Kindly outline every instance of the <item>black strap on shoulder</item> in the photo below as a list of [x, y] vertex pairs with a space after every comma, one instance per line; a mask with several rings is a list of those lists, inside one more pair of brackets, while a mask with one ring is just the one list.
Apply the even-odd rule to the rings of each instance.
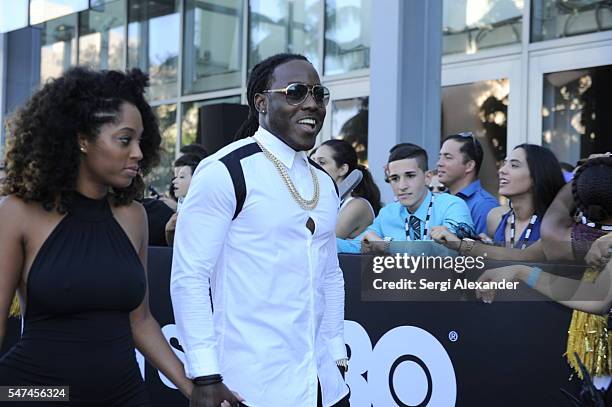
[[310, 158], [308, 158], [308, 161], [311, 165], [320, 170], [330, 177], [334, 186], [336, 194], [339, 196], [339, 191], [337, 186], [335, 182], [331, 176], [318, 164]]
[[226, 167], [229, 173], [233, 183], [236, 199], [236, 208], [232, 220], [236, 219], [243, 207], [246, 197], [246, 186], [243, 169], [241, 164], [241, 160], [254, 154], [261, 152], [261, 150], [257, 143], [253, 142], [236, 149], [224, 156], [220, 160]]

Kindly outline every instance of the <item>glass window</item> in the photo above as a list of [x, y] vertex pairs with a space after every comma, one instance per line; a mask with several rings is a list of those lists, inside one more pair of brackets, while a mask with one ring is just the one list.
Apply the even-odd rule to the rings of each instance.
[[188, 94], [241, 86], [242, 65], [243, 9], [242, 0], [187, 0], [186, 4], [184, 36], [183, 93]]
[[470, 54], [482, 49], [521, 42], [522, 34], [522, 17], [524, 5], [524, 0], [443, 0], [443, 54], [460, 53]]
[[[89, 6], [88, 0], [30, 0], [30, 24], [33, 25], [38, 24], [63, 16], [69, 15], [79, 11], [86, 10]], [[12, 4], [13, 0], [10, 1]]]
[[152, 186], [156, 191], [162, 195], [166, 195], [170, 188], [170, 184], [173, 177], [173, 163], [175, 159], [177, 133], [176, 120], [176, 104], [170, 104], [166, 105], [161, 105], [153, 108], [159, 122], [159, 127], [162, 138], [160, 163], [151, 171], [146, 180], [147, 185]]
[[123, 69], [125, 40], [124, 30], [125, 24], [125, 0], [118, 0], [113, 2], [97, 4], [95, 8], [79, 13], [79, 54], [78, 61], [79, 65], [86, 65], [94, 69]]
[[190, 144], [201, 141], [201, 127], [199, 124], [199, 108], [203, 106], [221, 103], [233, 103], [240, 104], [241, 100], [240, 96], [232, 96], [230, 97], [211, 99], [202, 101], [188, 102], [183, 104], [182, 132], [181, 139], [181, 146]]
[[159, 0], [155, 1], [143, 0], [130, 0], [128, 12], [128, 67], [138, 67], [150, 75], [151, 86], [148, 92], [148, 99], [157, 100], [177, 97], [177, 78], [179, 46], [180, 46], [179, 31], [180, 19], [178, 11], [179, 0]]
[[250, 34], [249, 55], [249, 70], [262, 60], [277, 53], [284, 52], [296, 53], [305, 55], [314, 66], [318, 67], [320, 62], [318, 48], [320, 36], [320, 0], [250, 0], [249, 5]]
[[370, 20], [372, 0], [327, 0], [325, 10], [325, 75], [338, 74], [369, 67], [370, 57]]
[[14, 0], [10, 1], [6, 1], [0, 2], [0, 33], [4, 33], [22, 28], [28, 26], [28, 0]]
[[355, 148], [358, 158], [360, 164], [367, 166], [368, 130], [368, 108], [369, 98], [366, 96], [349, 99], [337, 100], [332, 101], [332, 138], [343, 139], [347, 141]]
[[612, 100], [608, 92], [612, 87], [612, 65], [544, 74], [542, 118], [542, 145], [550, 148], [561, 162], [565, 162], [575, 165], [578, 160], [587, 157], [591, 154], [612, 151]]
[[499, 79], [452, 86], [446, 86], [442, 88], [442, 128], [441, 141], [448, 135], [469, 131], [473, 132], [482, 146], [484, 154], [483, 162], [479, 174], [488, 174], [489, 176], [481, 177], [482, 186], [491, 193], [496, 195], [498, 190], [497, 177], [489, 175], [497, 173], [498, 164], [505, 158], [507, 149], [507, 121], [509, 94], [509, 79]]
[[586, 0], [578, 1], [556, 0], [532, 0], [531, 23], [531, 40], [534, 42], [612, 29], [612, 3], [608, 0]]
[[40, 80], [43, 84], [47, 79], [61, 76], [69, 67], [76, 64], [77, 53], [76, 37], [77, 13], [71, 15], [48, 21], [35, 27], [41, 30]]

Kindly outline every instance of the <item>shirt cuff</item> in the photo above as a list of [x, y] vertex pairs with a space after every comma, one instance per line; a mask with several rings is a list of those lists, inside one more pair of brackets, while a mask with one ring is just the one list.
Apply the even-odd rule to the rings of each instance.
[[346, 347], [343, 338], [339, 337], [334, 337], [329, 340], [329, 350], [332, 357], [335, 361], [342, 359], [347, 358]]
[[193, 378], [221, 373], [218, 360], [216, 348], [201, 348], [190, 352], [186, 352], [186, 374], [189, 379], [193, 379]]
[[360, 241], [336, 238], [337, 248], [337, 253], [354, 253], [359, 254], [361, 251], [361, 243]]

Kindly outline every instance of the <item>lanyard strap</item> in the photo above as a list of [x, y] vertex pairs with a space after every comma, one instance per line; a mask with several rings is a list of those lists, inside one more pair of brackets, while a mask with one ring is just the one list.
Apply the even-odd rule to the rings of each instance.
[[[431, 198], [430, 203], [429, 203], [425, 220], [425, 224], [423, 234], [421, 238], [421, 240], [426, 240], [428, 232], [429, 227], [429, 223], [431, 216], [435, 197], [432, 193]], [[412, 240], [410, 237], [409, 231], [410, 227], [409, 222], [409, 217], [411, 216], [407, 216], [405, 220], [405, 228], [406, 240], [408, 241]]]
[[[526, 230], [525, 230], [523, 242], [524, 242], [520, 248], [522, 250], [526, 248], [527, 246], [526, 242], [529, 241], [530, 236], [534, 225], [537, 220], [537, 216], [535, 213], [531, 218]], [[510, 215], [511, 226], [510, 231], [510, 239], [511, 247], [515, 247], [515, 234], [516, 230], [515, 219], [515, 215], [513, 210], [511, 210]], [[520, 239], [517, 243], [520, 243]]]
[[604, 231], [612, 231], [612, 225], [598, 224], [600, 223], [590, 222], [581, 212], [580, 214], [580, 219], [582, 224], [591, 228], [592, 228]]

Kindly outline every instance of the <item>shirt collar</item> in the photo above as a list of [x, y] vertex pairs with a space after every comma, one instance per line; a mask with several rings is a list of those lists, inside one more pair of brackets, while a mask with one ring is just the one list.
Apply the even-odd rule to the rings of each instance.
[[426, 217], [429, 204], [432, 198], [432, 193], [428, 190], [426, 195], [418, 209], [413, 213], [411, 214], [406, 207], [402, 206], [406, 216], [415, 216], [421, 220], [422, 221], [424, 221]]
[[470, 184], [456, 194], [456, 195], [461, 196], [469, 197], [475, 193], [481, 188], [481, 184], [479, 180], [475, 180]]
[[291, 169], [296, 158], [307, 162], [307, 156], [305, 151], [296, 151], [289, 146], [277, 137], [262, 127], [260, 126], [253, 137], [258, 141], [277, 158], [289, 169]]

